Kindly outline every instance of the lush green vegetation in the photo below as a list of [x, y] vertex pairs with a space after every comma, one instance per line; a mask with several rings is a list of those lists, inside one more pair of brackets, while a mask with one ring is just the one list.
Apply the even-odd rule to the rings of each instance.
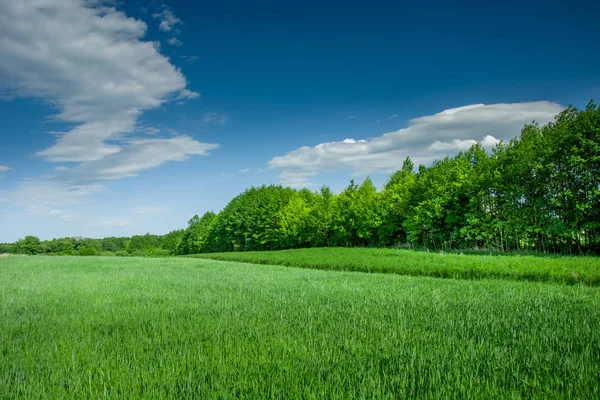
[[68, 237], [42, 241], [38, 238], [30, 235], [12, 244], [0, 244], [0, 253], [37, 255], [37, 254], [69, 256], [74, 255], [132, 256], [168, 256], [174, 254], [179, 243], [184, 234], [184, 230], [176, 230], [164, 235], [156, 235], [148, 234], [129, 237], [109, 237], [101, 239], [95, 239], [76, 237]]
[[588, 285], [600, 285], [600, 261], [595, 257], [549, 257], [509, 255], [497, 256], [471, 255], [420, 252], [407, 250], [362, 248], [314, 248], [259, 252], [236, 252], [199, 254], [192, 257], [200, 258], [274, 265], [283, 265], [303, 268], [399, 274], [406, 275], [469, 279], [496, 278], [566, 283], [571, 284], [584, 283]]
[[525, 126], [520, 136], [509, 143], [499, 144], [490, 155], [479, 144], [456, 156], [437, 161], [431, 167], [420, 166], [416, 171], [410, 159], [405, 160], [403, 168], [392, 175], [379, 192], [368, 178], [360, 186], [353, 182], [342, 192], [335, 195], [326, 186], [317, 192], [272, 186], [249, 189], [232, 200], [219, 214], [209, 213], [201, 218], [195, 217], [188, 223], [186, 246], [178, 246], [178, 254], [239, 251], [272, 250], [308, 247], [344, 246], [349, 247], [386, 247], [404, 244], [436, 250], [483, 248], [499, 251], [536, 251], [546, 253], [600, 253], [600, 109], [592, 101], [586, 110], [568, 109], [559, 115], [555, 121], [542, 127], [535, 124]]
[[164, 236], [147, 235], [128, 238], [87, 239], [67, 238], [41, 242], [36, 237], [28, 237], [14, 244], [0, 245], [0, 252], [19, 252], [29, 254], [79, 254], [79, 247], [94, 247], [99, 254], [159, 255], [241, 251], [274, 250], [311, 247], [391, 247], [402, 245], [434, 250], [485, 249], [498, 252], [515, 251], [572, 254], [600, 254], [600, 108], [591, 101], [585, 110], [569, 108], [556, 117], [555, 121], [544, 126], [526, 125], [519, 136], [508, 143], [499, 143], [490, 154], [478, 144], [454, 157], [447, 157], [428, 167], [422, 165], [417, 168], [409, 158], [405, 160], [402, 169], [392, 174], [379, 192], [369, 178], [359, 185], [353, 181], [338, 195], [325, 186], [315, 193], [307, 189], [297, 190], [274, 185], [250, 188], [235, 198], [219, 213], [207, 212], [201, 217], [193, 216], [185, 230], [174, 231]]
[[598, 288], [500, 280], [464, 281], [390, 275], [324, 271], [202, 260], [189, 258], [9, 257], [0, 259], [0, 398], [8, 398], [295, 398], [551, 398], [599, 398], [600, 359], [600, 293]]

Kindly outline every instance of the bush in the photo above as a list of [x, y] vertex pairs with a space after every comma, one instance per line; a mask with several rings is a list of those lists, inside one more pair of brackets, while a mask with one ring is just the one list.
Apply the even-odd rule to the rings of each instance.
[[153, 257], [167, 257], [171, 255], [171, 251], [170, 251], [167, 249], [155, 249], [151, 251], [147, 254]]
[[115, 252], [115, 255], [119, 257], [129, 257], [130, 255], [127, 251], [123, 250], [118, 250], [120, 251]]
[[97, 253], [96, 249], [92, 247], [84, 247], [86, 248], [81, 248], [79, 251], [79, 255], [84, 256], [95, 256]]
[[24, 254], [33, 255], [37, 254], [41, 252], [41, 242], [39, 238], [30, 235], [16, 242], [16, 247], [19, 253]]

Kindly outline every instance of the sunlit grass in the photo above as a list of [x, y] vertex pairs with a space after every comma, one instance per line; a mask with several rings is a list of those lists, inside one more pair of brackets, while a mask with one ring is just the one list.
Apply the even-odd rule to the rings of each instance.
[[498, 256], [447, 254], [436, 252], [431, 253], [406, 250], [367, 248], [312, 248], [277, 251], [214, 253], [193, 255], [193, 257], [264, 264], [292, 266], [304, 268], [401, 274], [405, 275], [468, 279], [495, 278], [566, 283], [570, 284], [583, 283], [590, 285], [600, 285], [600, 257], [574, 257]]
[[180, 258], [159, 259], [80, 257], [11, 257], [0, 260], [0, 398], [173, 398], [415, 398], [599, 398], [600, 361], [600, 288], [502, 280], [452, 280], [392, 275], [325, 271]]

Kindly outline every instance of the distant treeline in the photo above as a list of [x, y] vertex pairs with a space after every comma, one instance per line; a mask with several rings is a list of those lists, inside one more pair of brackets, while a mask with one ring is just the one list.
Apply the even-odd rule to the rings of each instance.
[[[325, 186], [318, 191], [300, 190], [275, 185], [250, 188], [233, 199], [220, 213], [208, 212], [201, 217], [193, 216], [185, 230], [174, 231], [164, 236], [144, 235], [130, 238], [82, 239], [57, 239], [38, 243], [38, 252], [67, 254], [80, 252], [88, 248], [116, 254], [191, 254], [209, 252], [264, 250], [335, 246], [367, 246], [378, 247], [407, 246], [436, 250], [485, 249], [492, 251], [533, 251], [545, 253], [600, 254], [600, 109], [592, 100], [584, 110], [570, 107], [558, 115], [553, 122], [543, 126], [534, 123], [526, 125], [519, 136], [508, 143], [498, 144], [490, 154], [477, 144], [455, 156], [436, 161], [429, 167], [421, 165], [416, 169], [409, 157], [404, 161], [402, 169], [392, 174], [379, 192], [368, 177], [359, 186], [353, 181], [338, 195]], [[22, 241], [1, 247], [0, 251], [25, 252]]]
[[34, 236], [28, 236], [14, 243], [6, 244], [0, 244], [0, 253], [26, 254], [71, 255], [93, 255], [140, 256], [166, 256], [175, 254], [179, 243], [184, 233], [184, 229], [171, 232], [165, 235], [155, 235], [149, 234], [130, 237], [109, 237], [101, 239], [94, 239], [78, 237], [68, 237], [42, 241]]

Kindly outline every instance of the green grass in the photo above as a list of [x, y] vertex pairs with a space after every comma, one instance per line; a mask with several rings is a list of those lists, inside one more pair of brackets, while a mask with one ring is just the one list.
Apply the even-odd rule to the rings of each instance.
[[326, 271], [212, 261], [188, 258], [10, 257], [0, 260], [0, 398], [118, 398], [195, 399], [220, 398], [431, 398], [499, 398], [570, 398], [591, 399], [600, 397], [600, 289], [581, 285], [561, 285], [500, 280], [447, 280], [422, 277]]
[[491, 256], [432, 253], [404, 250], [368, 248], [312, 248], [277, 251], [216, 253], [192, 255], [192, 257], [220, 260], [244, 262], [259, 264], [280, 265], [318, 269], [386, 273], [416, 276], [428, 276], [446, 278], [475, 279], [494, 278], [575, 284], [582, 283], [594, 286], [600, 285], [600, 257], [562, 257], [508, 256]]

